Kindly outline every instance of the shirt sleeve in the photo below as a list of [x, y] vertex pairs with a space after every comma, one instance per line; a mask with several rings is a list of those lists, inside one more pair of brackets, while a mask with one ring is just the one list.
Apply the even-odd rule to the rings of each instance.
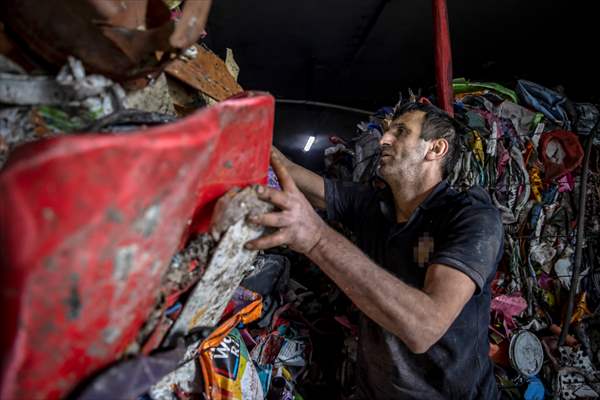
[[374, 191], [369, 186], [352, 182], [329, 179], [325, 178], [325, 196], [327, 219], [340, 222], [351, 230], [355, 230], [369, 202], [374, 196]]
[[497, 265], [502, 253], [503, 243], [503, 227], [498, 210], [491, 205], [467, 207], [452, 218], [443, 233], [442, 237], [438, 238], [441, 243], [439, 248], [434, 245], [434, 252], [429, 264], [442, 264], [456, 269], [464, 273], [474, 281], [477, 287], [476, 293], [480, 293], [486, 283], [495, 273]]

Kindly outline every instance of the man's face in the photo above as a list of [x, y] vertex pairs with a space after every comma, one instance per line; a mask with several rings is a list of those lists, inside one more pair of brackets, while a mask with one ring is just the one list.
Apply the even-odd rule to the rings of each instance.
[[393, 180], [409, 174], [418, 174], [423, 166], [425, 156], [428, 150], [428, 143], [421, 138], [421, 133], [422, 125], [425, 113], [421, 111], [412, 111], [401, 115], [390, 123], [389, 127], [384, 133], [380, 141], [381, 148], [380, 175], [386, 182], [390, 183], [390, 179]]

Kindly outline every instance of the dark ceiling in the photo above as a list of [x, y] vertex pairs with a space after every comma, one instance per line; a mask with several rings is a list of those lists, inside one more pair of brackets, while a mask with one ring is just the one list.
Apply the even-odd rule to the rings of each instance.
[[[206, 42], [211, 49], [224, 56], [226, 47], [232, 48], [241, 70], [239, 80], [244, 88], [270, 91], [278, 98], [299, 99], [328, 102], [373, 110], [396, 101], [400, 90], [423, 88], [428, 93], [434, 84], [433, 35], [431, 0], [257, 0], [251, 1], [229, 0], [214, 0], [208, 23]], [[474, 80], [491, 80], [513, 86], [516, 79], [525, 78], [548, 86], [563, 85], [571, 98], [577, 101], [597, 101], [599, 57], [591, 52], [597, 47], [597, 17], [589, 8], [592, 3], [581, 0], [565, 1], [537, 0], [448, 0], [455, 77], [464, 77]], [[579, 51], [586, 46], [588, 51]]]

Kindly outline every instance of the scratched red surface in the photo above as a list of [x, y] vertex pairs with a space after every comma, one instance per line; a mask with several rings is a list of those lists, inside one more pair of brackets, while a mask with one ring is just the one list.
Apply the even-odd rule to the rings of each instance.
[[17, 150], [0, 174], [0, 252], [2, 316], [2, 398], [57, 398], [68, 394], [79, 382], [116, 359], [130, 345], [155, 304], [161, 279], [173, 255], [192, 231], [206, 231], [215, 199], [232, 187], [266, 182], [273, 123], [274, 103], [272, 96], [248, 92], [242, 97], [225, 101], [172, 124], [121, 135], [91, 134], [59, 137], [26, 145]]

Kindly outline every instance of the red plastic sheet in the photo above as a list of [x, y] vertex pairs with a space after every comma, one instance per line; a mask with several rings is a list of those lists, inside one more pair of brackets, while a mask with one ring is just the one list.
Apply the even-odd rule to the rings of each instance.
[[160, 293], [160, 281], [172, 257], [192, 231], [207, 231], [214, 201], [231, 187], [266, 182], [273, 125], [274, 101], [270, 95], [251, 93], [218, 104], [175, 123], [132, 133], [118, 135], [94, 134], [61, 137], [29, 144], [17, 150], [0, 174], [0, 232], [2, 316], [2, 398], [56, 398], [66, 395], [81, 381], [120, 356], [132, 342], [155, 304]]

